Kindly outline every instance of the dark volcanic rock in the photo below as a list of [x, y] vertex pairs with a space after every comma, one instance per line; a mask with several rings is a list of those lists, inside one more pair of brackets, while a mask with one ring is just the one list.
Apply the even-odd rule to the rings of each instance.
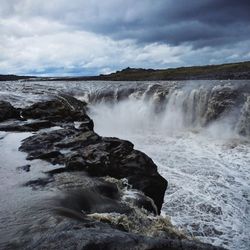
[[53, 181], [53, 178], [51, 177], [47, 177], [49, 178], [41, 178], [34, 180], [29, 181], [24, 185], [26, 186], [30, 186], [34, 188], [35, 190], [38, 187], [43, 187], [47, 185], [49, 183]]
[[131, 183], [133, 187], [134, 188], [140, 190], [145, 194], [154, 200], [154, 201], [160, 213], [160, 210], [164, 200], [164, 196], [161, 192], [164, 190], [165, 195], [165, 191], [167, 187], [167, 182], [162, 176], [157, 173], [159, 172], [156, 172], [151, 175], [144, 174], [140, 175], [129, 176], [128, 179], [129, 183]]
[[[78, 115], [80, 114], [78, 113], [72, 113], [71, 107], [68, 105], [64, 105], [64, 103], [60, 100], [49, 100], [51, 101], [42, 102], [34, 104], [31, 106], [22, 110], [22, 115], [24, 118], [43, 119], [48, 119], [54, 121], [71, 121], [75, 118], [79, 119]], [[69, 116], [73, 115], [72, 116], [72, 117]]]
[[7, 124], [1, 125], [0, 126], [0, 131], [11, 131], [20, 132], [37, 131], [41, 129], [48, 128], [49, 128], [55, 125], [55, 124], [47, 120], [41, 120], [43, 121], [37, 120], [39, 121], [30, 121], [26, 122], [22, 121], [15, 121]]
[[61, 141], [64, 138], [74, 133], [74, 131], [69, 129], [60, 129], [49, 132], [39, 133], [39, 134], [32, 136], [24, 140], [20, 149], [23, 150], [23, 149], [31, 154], [34, 152], [46, 152], [54, 147], [54, 143]]
[[[42, 234], [37, 234], [34, 240], [29, 240], [32, 242], [29, 249], [35, 249], [39, 250], [46, 249], [54, 250], [61, 249], [73, 250], [77, 249], [88, 250], [130, 250], [134, 249], [141, 250], [223, 250], [223, 248], [211, 246], [211, 245], [188, 240], [170, 239], [165, 239], [158, 237], [147, 237], [133, 233], [129, 233], [118, 230], [102, 223], [79, 222], [75, 221], [69, 225], [64, 220], [56, 227], [48, 228], [48, 233], [49, 237]], [[25, 249], [20, 246], [14, 244], [10, 245], [10, 249]], [[40, 238], [40, 241], [36, 240]]]
[[[167, 181], [158, 174], [156, 166], [148, 156], [141, 152], [133, 149], [133, 143], [115, 138], [109, 138], [101, 137], [93, 131], [93, 121], [86, 115], [85, 104], [78, 101], [71, 97], [63, 96], [58, 99], [37, 103], [27, 108], [22, 111], [22, 116], [26, 118], [39, 119], [44, 119], [55, 122], [57, 124], [61, 124], [64, 128], [48, 132], [41, 133], [30, 137], [24, 140], [20, 149], [28, 153], [27, 159], [42, 159], [50, 162], [53, 164], [65, 164], [65, 171], [85, 171], [94, 176], [111, 176], [119, 179], [123, 178], [127, 178], [130, 184], [153, 199], [158, 209], [159, 214], [163, 201], [164, 195], [167, 185]], [[79, 121], [81, 122], [78, 128], [73, 127], [73, 121]], [[37, 123], [33, 123], [33, 127], [39, 127], [39, 124], [43, 126], [42, 120]], [[23, 132], [27, 128], [31, 124], [22, 125]], [[152, 185], [156, 186], [151, 189]]]
[[62, 249], [73, 250], [77, 249], [88, 250], [118, 250], [116, 249], [127, 250], [137, 249], [140, 250], [221, 250], [223, 248], [211, 246], [211, 245], [185, 239], [154, 237], [150, 237], [113, 228], [112, 226], [106, 223], [98, 222], [82, 217], [78, 218], [76, 214], [73, 220], [72, 216], [70, 221], [66, 215], [67, 211], [62, 211], [63, 216], [51, 216], [39, 222], [39, 231], [33, 231], [37, 225], [34, 225], [26, 229], [24, 234], [20, 236], [18, 241], [9, 243], [8, 249], [36, 249], [40, 250], [45, 249]]
[[124, 203], [120, 202], [120, 194], [118, 189], [116, 185], [112, 183], [102, 183], [91, 188], [85, 189], [80, 189], [72, 191], [67, 192], [64, 198], [60, 200], [58, 206], [68, 210], [74, 211], [78, 213], [89, 213], [87, 214], [94, 213], [114, 213], [127, 214], [133, 211], [129, 206]]
[[123, 178], [127, 178], [130, 184], [135, 188], [141, 191], [154, 200], [159, 213], [163, 202], [164, 195], [167, 185], [167, 181], [158, 174], [156, 166], [150, 158], [141, 152], [133, 149], [133, 145], [132, 143], [115, 138], [102, 138], [102, 141], [77, 150], [78, 154], [72, 157], [67, 160], [66, 167], [70, 169], [84, 170], [94, 176], [111, 176], [119, 179]]
[[0, 122], [7, 120], [8, 119], [17, 118], [21, 117], [19, 115], [19, 113], [18, 109], [14, 108], [9, 102], [4, 101], [0, 101]]
[[228, 110], [229, 112], [234, 105], [235, 107], [236, 102], [237, 102], [240, 95], [240, 94], [236, 89], [228, 87], [222, 87], [216, 89], [212, 91], [211, 96], [207, 105], [207, 111], [205, 115], [206, 119], [206, 123], [208, 123], [217, 119], [223, 114], [225, 114]]
[[23, 165], [25, 166], [18, 167], [17, 170], [21, 170], [27, 172], [31, 171], [30, 170], [31, 165]]
[[[54, 124], [60, 125], [64, 128], [48, 132], [41, 133], [30, 137], [24, 140], [20, 149], [28, 153], [27, 160], [38, 159], [42, 159], [48, 161], [53, 164], [65, 164], [64, 171], [85, 171], [93, 176], [111, 176], [119, 179], [123, 178], [127, 178], [130, 184], [151, 198], [152, 198], [156, 205], [159, 213], [163, 202], [165, 192], [167, 185], [167, 181], [158, 174], [156, 166], [150, 158], [143, 153], [133, 149], [133, 143], [115, 138], [109, 138], [101, 137], [93, 131], [93, 122], [86, 114], [86, 109], [85, 104], [69, 96], [63, 96], [53, 100], [37, 103], [21, 111], [24, 118], [41, 119], [47, 119], [44, 121], [39, 120], [31, 123], [26, 123], [21, 126], [9, 126], [9, 130], [22, 131], [27, 131], [34, 130]], [[74, 120], [80, 122], [77, 129], [73, 124]], [[151, 185], [156, 186], [151, 189]]]
[[[170, 229], [166, 231], [161, 231], [164, 227], [158, 221], [155, 226], [153, 220], [140, 213], [121, 201], [121, 197], [122, 193], [115, 184], [102, 181], [98, 178], [94, 178], [82, 175], [82, 172], [66, 172], [54, 176], [55, 180], [51, 183], [51, 179], [46, 180], [40, 179], [36, 182], [28, 183], [35, 187], [38, 185], [42, 186], [52, 184], [52, 187], [58, 186], [61, 189], [65, 189], [68, 191], [61, 197], [56, 197], [53, 206], [53, 213], [45, 215], [41, 221], [36, 222], [32, 222], [32, 226], [25, 228], [24, 235], [20, 235], [17, 242], [12, 242], [11, 247], [19, 249], [57, 249], [61, 247], [64, 249], [177, 249], [202, 249], [206, 250], [213, 249], [222, 249], [209, 245], [189, 240], [182, 235], [180, 235]], [[156, 228], [162, 226], [160, 231]], [[65, 243], [62, 245], [62, 238]], [[35, 228], [40, 230], [34, 231]]]
[[86, 126], [90, 128], [88, 129], [93, 129], [93, 123], [90, 118], [86, 114], [86, 103], [79, 101], [72, 97], [65, 95], [61, 95], [55, 99], [43, 102], [36, 103], [29, 107], [23, 109], [21, 113], [23, 118], [30, 119], [40, 119], [47, 120], [55, 122], [63, 122], [84, 121]]
[[137, 91], [138, 91], [138, 89], [132, 88], [125, 87], [127, 88], [118, 89], [117, 93], [116, 94], [117, 101], [121, 101], [126, 99], [133, 93]]
[[127, 178], [133, 187], [141, 191], [151, 198], [152, 198], [156, 205], [159, 213], [162, 205], [167, 184], [166, 180], [158, 174], [156, 166], [150, 158], [143, 153], [133, 149], [133, 143], [115, 138], [109, 138], [101, 137], [92, 131], [85, 132], [75, 129], [61, 129], [32, 136], [24, 140], [20, 149], [28, 153], [27, 159], [43, 159], [53, 163], [66, 164], [64, 171], [85, 171], [93, 176], [110, 176], [118, 179]]

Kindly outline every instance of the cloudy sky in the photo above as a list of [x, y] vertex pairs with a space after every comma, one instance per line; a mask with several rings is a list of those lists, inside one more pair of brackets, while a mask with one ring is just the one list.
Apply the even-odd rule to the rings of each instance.
[[250, 60], [250, 0], [70, 0], [0, 0], [0, 74], [63, 75], [92, 75], [111, 72], [127, 67], [159, 68], [211, 64]]

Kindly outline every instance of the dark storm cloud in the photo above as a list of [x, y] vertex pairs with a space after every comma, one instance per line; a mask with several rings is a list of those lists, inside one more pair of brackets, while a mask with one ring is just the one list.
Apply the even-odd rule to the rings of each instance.
[[74, 29], [83, 30], [109, 36], [116, 39], [134, 39], [140, 43], [159, 42], [174, 45], [178, 45], [184, 43], [190, 43], [197, 47], [210, 46], [214, 46], [246, 40], [250, 38], [250, 0], [136, 0], [108, 0], [104, 1], [94, 0], [83, 0], [67, 1], [63, 0], [45, 1], [34, 1], [38, 4], [30, 4], [31, 1], [22, 1], [10, 0], [9, 2], [16, 3], [7, 5], [4, 13], [14, 13], [17, 15], [34, 15], [53, 19], [70, 26]]
[[178, 45], [186, 42], [191, 43], [195, 46], [214, 46], [246, 40], [250, 38], [250, 0], [204, 0], [200, 1], [194, 0], [184, 0], [174, 1], [158, 0], [156, 1], [144, 1], [132, 7], [121, 3], [120, 8], [125, 10], [123, 15], [116, 16], [115, 13], [110, 12], [111, 18], [100, 18], [91, 23], [91, 20], [87, 21], [87, 25], [82, 24], [85, 29], [93, 30], [98, 33], [107, 34], [117, 39], [131, 38], [135, 39], [139, 42], [159, 42], [168, 43], [174, 45]]

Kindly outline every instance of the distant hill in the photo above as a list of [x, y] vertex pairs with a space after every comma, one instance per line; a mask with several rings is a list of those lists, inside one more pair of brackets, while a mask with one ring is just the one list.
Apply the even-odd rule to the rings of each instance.
[[[212, 80], [220, 80], [235, 79], [233, 80], [250, 79], [250, 61], [246, 62], [233, 63], [227, 64], [186, 67], [185, 67], [153, 70], [155, 69], [129, 68], [129, 67], [120, 71], [106, 75], [93, 76], [85, 77], [53, 77], [55, 78], [46, 77], [31, 79], [35, 80], [72, 81], [97, 80], [123, 81], [158, 80], [204, 80], [208, 79]], [[34, 78], [30, 76], [0, 75], [0, 80], [14, 80]]]
[[9, 75], [1, 75], [0, 73], [0, 81], [13, 81], [25, 79], [36, 78], [33, 76], [25, 76]]
[[246, 62], [234, 63], [229, 64], [215, 65], [202, 66], [186, 67], [174, 68], [159, 70], [147, 69], [143, 69], [127, 68], [123, 70], [104, 76], [100, 76], [101, 78], [109, 80], [172, 80], [209, 79], [250, 79], [250, 61]]

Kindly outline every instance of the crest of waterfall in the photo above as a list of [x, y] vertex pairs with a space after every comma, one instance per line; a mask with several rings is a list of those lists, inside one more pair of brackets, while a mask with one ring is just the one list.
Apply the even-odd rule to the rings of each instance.
[[[191, 86], [173, 82], [169, 84], [156, 84], [144, 85], [137, 87], [134, 86], [129, 88], [120, 85], [115, 88], [102, 91], [91, 92], [89, 95], [89, 102], [100, 109], [106, 105], [110, 105], [117, 104], [109, 110], [106, 110], [106, 113], [110, 112], [118, 117], [118, 120], [114, 126], [124, 126], [124, 130], [129, 129], [135, 129], [149, 127], [154, 127], [157, 129], [164, 130], [168, 133], [172, 133], [176, 131], [187, 130], [199, 130], [206, 127], [216, 124], [221, 126], [216, 126], [217, 134], [223, 133], [223, 126], [227, 128], [227, 132], [232, 134], [236, 133], [246, 135], [250, 135], [249, 120], [249, 99], [250, 93], [249, 88], [244, 88], [229, 83], [225, 84], [217, 83], [218, 84], [196, 85]], [[120, 113], [124, 115], [124, 111], [129, 114], [129, 117], [120, 117]]]
[[[250, 135], [249, 120], [249, 100], [250, 92], [248, 87], [240, 86], [234, 84], [226, 83], [189, 85], [178, 82], [172, 82], [165, 84], [160, 83], [129, 87], [125, 86], [119, 86], [115, 88], [108, 88], [89, 93], [89, 101], [99, 108], [103, 105], [112, 104], [116, 103], [116, 106], [112, 108], [110, 112], [115, 112], [120, 121], [119, 127], [124, 124], [125, 129], [141, 126], [141, 127], [150, 126], [170, 132], [185, 130], [198, 130], [216, 123], [224, 123], [231, 132], [245, 135]], [[127, 110], [128, 116], [126, 120], [119, 116], [123, 110]]]

